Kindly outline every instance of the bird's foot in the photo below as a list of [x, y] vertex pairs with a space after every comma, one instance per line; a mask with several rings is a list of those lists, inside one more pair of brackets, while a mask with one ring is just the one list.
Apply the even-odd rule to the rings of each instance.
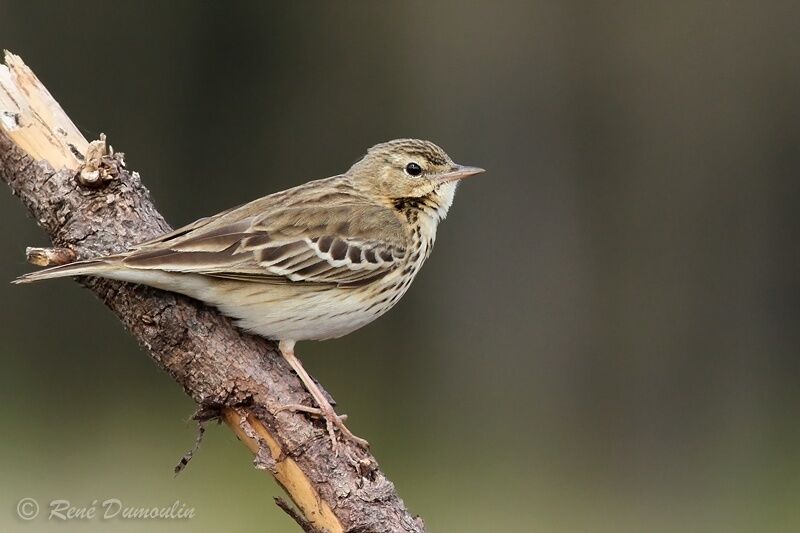
[[[323, 418], [324, 416], [322, 409], [315, 407], [308, 406], [303, 404], [289, 404], [279, 407], [276, 411], [276, 413], [283, 412], [283, 411], [300, 412]], [[335, 415], [342, 421], [347, 420], [348, 416], [347, 414], [337, 415], [339, 414]]]
[[[340, 445], [336, 435], [335, 429], [339, 429], [344, 439], [348, 440], [365, 449], [370, 445], [367, 441], [354, 435], [343, 423], [344, 418], [338, 416], [318, 385], [307, 373], [294, 352], [294, 341], [283, 340], [279, 341], [279, 349], [282, 355], [304, 384], [306, 389], [319, 407], [315, 408], [302, 405], [288, 405], [278, 410], [294, 410], [316, 415], [324, 418], [328, 434], [331, 440], [333, 450], [336, 456], [339, 456]], [[356, 461], [346, 449], [345, 451], [352, 462]]]
[[347, 418], [346, 414], [342, 415], [338, 415], [329, 404], [321, 408], [307, 406], [302, 404], [289, 404], [280, 407], [276, 412], [286, 411], [301, 412], [319, 417], [324, 419], [326, 423], [326, 428], [334, 451], [338, 457], [340, 448], [340, 444], [336, 436], [335, 429], [340, 431], [344, 439], [349, 440], [364, 449], [368, 449], [369, 445], [368, 441], [353, 434], [346, 426], [344, 422]]

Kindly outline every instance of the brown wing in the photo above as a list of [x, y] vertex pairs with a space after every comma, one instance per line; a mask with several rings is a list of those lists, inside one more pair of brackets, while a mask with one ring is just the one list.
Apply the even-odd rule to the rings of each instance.
[[381, 277], [396, 268], [405, 256], [407, 235], [400, 220], [390, 208], [355, 202], [336, 203], [307, 201], [303, 204], [252, 215], [236, 220], [235, 210], [227, 212], [228, 222], [221, 224], [218, 217], [203, 220], [143, 245], [123, 259], [123, 265], [137, 269], [157, 269], [174, 272], [196, 273], [215, 277], [267, 283], [314, 283], [342, 285], [360, 285]]

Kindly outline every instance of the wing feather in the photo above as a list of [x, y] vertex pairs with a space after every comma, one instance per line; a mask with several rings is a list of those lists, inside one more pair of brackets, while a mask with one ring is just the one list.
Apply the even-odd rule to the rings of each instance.
[[[280, 197], [268, 197], [199, 221], [138, 246], [122, 259], [124, 265], [136, 269], [153, 269], [200, 274], [214, 277], [266, 283], [292, 283], [338, 285], [343, 286], [365, 284], [395, 270], [405, 257], [408, 234], [396, 213], [390, 208], [354, 201], [350, 195], [348, 201], [332, 205], [315, 202], [307, 197], [301, 202], [283, 192]], [[273, 205], [280, 199], [285, 205]], [[300, 187], [298, 193], [309, 190]]]

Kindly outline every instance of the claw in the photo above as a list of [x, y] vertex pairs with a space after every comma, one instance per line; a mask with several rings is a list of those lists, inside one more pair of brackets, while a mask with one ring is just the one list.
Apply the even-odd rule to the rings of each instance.
[[340, 444], [336, 436], [335, 430], [337, 429], [341, 432], [344, 439], [349, 440], [366, 450], [369, 446], [369, 442], [353, 434], [343, 423], [347, 418], [347, 414], [337, 415], [330, 405], [320, 408], [307, 406], [302, 404], [286, 404], [277, 409], [276, 413], [285, 411], [300, 412], [323, 418], [326, 423], [326, 429], [330, 438], [334, 452], [338, 456], [340, 448]]
[[[275, 411], [276, 414], [285, 411], [300, 412], [316, 416], [324, 419], [324, 413], [320, 408], [307, 406], [303, 404], [288, 404], [280, 407]], [[338, 419], [343, 422], [347, 420], [348, 416], [347, 414], [337, 415]]]

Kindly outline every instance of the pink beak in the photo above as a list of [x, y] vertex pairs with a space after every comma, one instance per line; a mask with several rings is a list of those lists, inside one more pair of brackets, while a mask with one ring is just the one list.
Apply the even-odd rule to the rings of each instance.
[[471, 176], [485, 172], [483, 168], [459, 165], [455, 165], [452, 170], [441, 174], [435, 177], [435, 180], [439, 182], [447, 182], [460, 180]]

